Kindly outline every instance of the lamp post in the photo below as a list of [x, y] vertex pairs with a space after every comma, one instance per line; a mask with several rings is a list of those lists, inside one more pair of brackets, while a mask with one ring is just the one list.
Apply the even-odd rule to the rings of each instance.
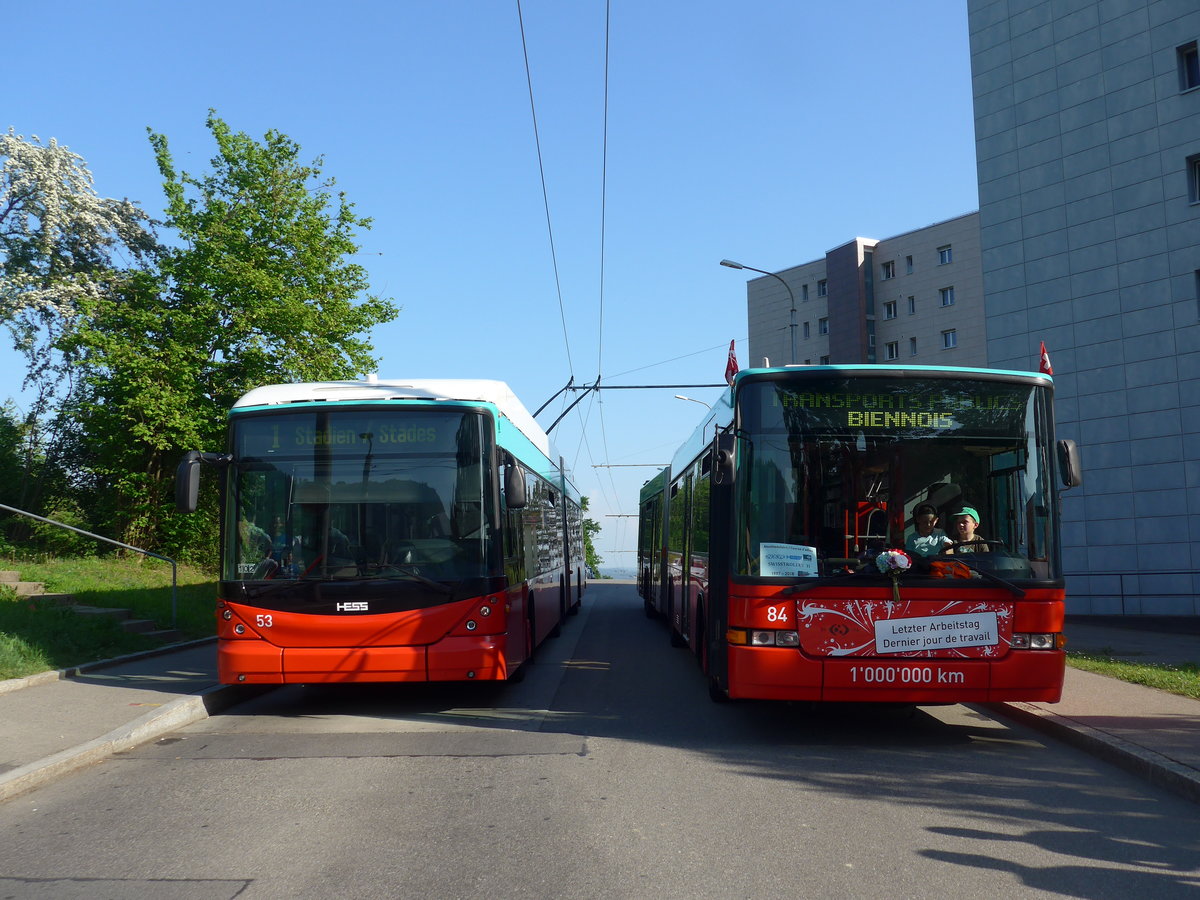
[[741, 269], [753, 271], [775, 278], [785, 287], [791, 302], [790, 317], [790, 364], [796, 364], [797, 351], [796, 342], [796, 303], [793, 291], [785, 280], [777, 274], [764, 270], [749, 266], [727, 259], [720, 260], [720, 265], [735, 269]]
[[703, 405], [710, 410], [712, 407], [700, 400], [682, 395], [674, 395], [675, 399], [693, 402]]

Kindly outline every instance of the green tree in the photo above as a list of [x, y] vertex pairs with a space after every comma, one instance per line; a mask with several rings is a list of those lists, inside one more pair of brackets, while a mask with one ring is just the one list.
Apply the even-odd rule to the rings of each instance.
[[[29, 141], [11, 129], [0, 137], [0, 319], [27, 360], [26, 386], [32, 399], [22, 417], [13, 409], [5, 410], [6, 424], [19, 439], [19, 445], [4, 447], [9, 461], [19, 460], [19, 475], [4, 489], [8, 504], [42, 514], [73, 503], [63, 495], [67, 485], [66, 474], [77, 468], [67, 449], [70, 420], [61, 413], [76, 386], [77, 360], [64, 350], [63, 338], [71, 332], [88, 304], [120, 294], [131, 274], [151, 265], [158, 246], [147, 215], [127, 200], [104, 199], [96, 194], [93, 178], [82, 157], [53, 140], [43, 145], [36, 135]], [[29, 538], [29, 519], [16, 519], [9, 532], [15, 540]]]
[[189, 449], [215, 450], [223, 446], [226, 410], [245, 390], [268, 383], [353, 377], [376, 368], [371, 345], [361, 334], [399, 312], [389, 300], [368, 294], [367, 272], [349, 259], [360, 249], [355, 236], [371, 224], [322, 175], [321, 160], [302, 165], [298, 144], [272, 130], [260, 142], [233, 130], [211, 111], [206, 123], [218, 147], [210, 173], [198, 177], [176, 169], [165, 135], [149, 133], [167, 196], [165, 227], [178, 236], [178, 246], [162, 249], [155, 270], [125, 280], [122, 291], [80, 302], [84, 317], [63, 341], [65, 351], [83, 362], [81, 384], [70, 405], [78, 454], [85, 459], [90, 478], [109, 501], [101, 517], [119, 527], [125, 542], [158, 541], [181, 558], [215, 560], [215, 498], [210, 496], [203, 515], [186, 520], [169, 512], [173, 471], [181, 453]]
[[[599, 577], [599, 565], [603, 562], [603, 558], [597, 552], [594, 545], [594, 538], [601, 530], [600, 524], [593, 519], [585, 517], [582, 523], [583, 538], [585, 555], [585, 565]], [[581, 498], [581, 506], [583, 511], [587, 513], [589, 504], [588, 498], [585, 496]]]

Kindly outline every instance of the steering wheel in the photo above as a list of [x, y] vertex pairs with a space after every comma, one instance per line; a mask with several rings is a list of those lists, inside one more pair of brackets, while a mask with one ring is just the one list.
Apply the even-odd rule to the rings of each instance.
[[[977, 538], [970, 541], [957, 541], [952, 543], [942, 550], [940, 555], [957, 555], [960, 547], [969, 547], [981, 544], [985, 545], [989, 550], [993, 547], [998, 547], [1004, 550], [1007, 549], [1003, 541], [991, 540], [981, 538]], [[950, 554], [948, 551], [954, 551]], [[973, 552], [968, 550], [967, 553]]]

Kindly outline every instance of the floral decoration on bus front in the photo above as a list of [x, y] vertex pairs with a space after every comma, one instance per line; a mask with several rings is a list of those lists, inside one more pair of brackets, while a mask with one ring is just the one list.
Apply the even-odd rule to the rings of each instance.
[[998, 657], [1007, 652], [1012, 633], [1012, 605], [1003, 601], [891, 601], [863, 600], [830, 606], [815, 602], [801, 603], [798, 610], [801, 647], [805, 652], [820, 656], [878, 656], [980, 658]]

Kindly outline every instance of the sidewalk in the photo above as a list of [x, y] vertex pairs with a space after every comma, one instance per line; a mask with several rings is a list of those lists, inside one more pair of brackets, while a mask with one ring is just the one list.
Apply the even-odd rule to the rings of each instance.
[[[1084, 750], [1190, 800], [1200, 803], [1200, 701], [1067, 667], [1062, 700], [1058, 703], [1012, 703], [987, 705], [989, 710], [1037, 729], [1057, 739]], [[1200, 619], [1145, 619], [1115, 624], [1112, 619], [1096, 617], [1069, 618], [1065, 628], [1068, 650], [1100, 653], [1124, 661], [1175, 665], [1200, 663]]]
[[202, 719], [233, 701], [236, 693], [217, 684], [214, 638], [165, 648], [156, 652], [0, 682], [0, 802], [77, 769]]
[[[217, 684], [214, 640], [172, 646], [156, 653], [102, 662], [74, 669], [0, 682], [0, 802], [80, 768], [200, 720], [247, 696], [245, 690]], [[987, 711], [1021, 722], [1089, 752], [1195, 802], [1200, 802], [1200, 700], [1190, 699], [1068, 668], [1062, 702], [990, 704]], [[1066, 630], [1069, 649], [1102, 652], [1128, 660], [1175, 664], [1200, 662], [1200, 620], [1175, 620], [1116, 625], [1109, 620], [1069, 620]]]

